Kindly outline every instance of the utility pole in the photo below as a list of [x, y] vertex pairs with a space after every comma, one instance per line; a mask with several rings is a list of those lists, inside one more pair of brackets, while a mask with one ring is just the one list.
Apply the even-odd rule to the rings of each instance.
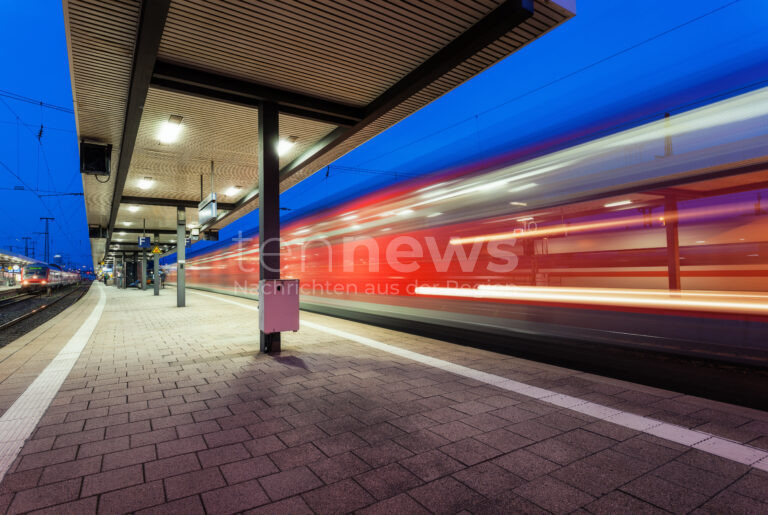
[[45, 233], [44, 252], [44, 261], [48, 264], [50, 261], [50, 242], [49, 237], [50, 239], [49, 226], [49, 221], [55, 219], [52, 217], [41, 217], [40, 220], [45, 220]]
[[29, 257], [29, 240], [31, 240], [31, 237], [22, 237], [21, 240], [22, 238], [25, 242], [25, 257]]
[[[33, 245], [33, 255], [32, 257], [36, 259], [36, 247], [37, 241], [36, 239], [32, 241]], [[44, 236], [46, 232], [34, 231], [33, 234], [41, 236]]]

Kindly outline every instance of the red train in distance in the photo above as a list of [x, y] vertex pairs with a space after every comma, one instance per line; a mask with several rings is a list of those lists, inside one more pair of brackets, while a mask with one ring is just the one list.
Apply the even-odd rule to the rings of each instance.
[[21, 273], [21, 287], [22, 291], [36, 291], [53, 289], [57, 289], [66, 286], [78, 284], [80, 281], [80, 274], [77, 272], [71, 272], [63, 270], [55, 265], [50, 265], [43, 263], [34, 263], [23, 267]]
[[[542, 343], [561, 340], [634, 347], [761, 365], [768, 364], [768, 216], [763, 199], [768, 198], [768, 90], [760, 90], [675, 116], [665, 123], [650, 124], [521, 163], [484, 170], [463, 170], [412, 180], [282, 225], [281, 276], [301, 279], [302, 308], [365, 320], [423, 324], [508, 337], [511, 346], [520, 337]], [[187, 286], [256, 298], [258, 282], [258, 241], [254, 236], [187, 257]]]

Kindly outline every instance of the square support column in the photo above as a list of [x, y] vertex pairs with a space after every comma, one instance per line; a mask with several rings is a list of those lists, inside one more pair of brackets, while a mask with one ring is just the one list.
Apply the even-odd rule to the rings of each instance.
[[186, 234], [186, 222], [185, 209], [179, 206], [177, 209], [177, 307], [185, 307], [185, 256]]
[[[154, 297], [159, 295], [160, 284], [159, 261], [159, 254], [153, 253], [153, 276], [154, 278], [153, 283]], [[154, 239], [155, 245], [159, 245], [159, 234], [155, 232]]]
[[[259, 280], [280, 279], [280, 252], [279, 159], [277, 151], [279, 140], [279, 114], [277, 105], [272, 102], [262, 102], [259, 108], [258, 117], [259, 157], [259, 239], [260, 255]], [[266, 333], [260, 327], [260, 352], [279, 352], [281, 347], [280, 333]], [[259, 305], [264, 306], [264, 289], [259, 287]]]
[[120, 264], [120, 278], [118, 288], [123, 289], [126, 287], [126, 275], [127, 271], [126, 260], [126, 256], [125, 252], [122, 252]]
[[139, 281], [140, 281], [139, 268], [140, 264], [139, 255], [138, 251], [134, 251], [136, 252], [133, 252], [133, 278], [137, 285], [138, 285]]
[[146, 252], [143, 248], [141, 251], [141, 262], [140, 267], [141, 265], [140, 276], [140, 290], [146, 290], [147, 282], [147, 267]]

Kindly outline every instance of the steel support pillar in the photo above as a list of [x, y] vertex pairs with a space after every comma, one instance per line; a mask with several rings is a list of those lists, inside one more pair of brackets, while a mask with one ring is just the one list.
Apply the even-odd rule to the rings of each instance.
[[[161, 276], [159, 272], [159, 254], [153, 253], [153, 284], [154, 296], [158, 296], [160, 287]], [[154, 234], [155, 245], [159, 245], [159, 233]]]
[[125, 259], [125, 252], [123, 252], [123, 259], [121, 264], [120, 262], [120, 284], [119, 288], [123, 289], [127, 288], [126, 284], [128, 283], [128, 263]]
[[666, 229], [667, 251], [667, 261], [669, 285], [669, 290], [679, 292], [681, 288], [680, 257], [677, 200], [669, 195], [665, 200], [664, 220]]
[[146, 250], [141, 250], [141, 256], [140, 287], [141, 290], [146, 290], [147, 282], [147, 269]]
[[177, 208], [177, 295], [177, 307], [185, 307], [185, 256], [186, 234], [186, 220], [184, 208]]
[[[259, 157], [259, 212], [260, 280], [280, 279], [280, 250], [279, 163], [278, 150], [279, 136], [279, 116], [277, 104], [273, 102], [264, 102], [259, 106], [258, 117]], [[260, 329], [260, 352], [279, 352], [281, 348], [280, 333], [265, 333]], [[259, 303], [263, 306], [264, 296], [263, 288], [259, 288]]]

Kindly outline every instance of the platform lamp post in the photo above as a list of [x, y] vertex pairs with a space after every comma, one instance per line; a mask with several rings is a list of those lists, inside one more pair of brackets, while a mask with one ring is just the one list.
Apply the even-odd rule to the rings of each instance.
[[177, 207], [177, 307], [185, 307], [185, 256], [186, 234], [186, 217], [185, 208], [181, 207]]

